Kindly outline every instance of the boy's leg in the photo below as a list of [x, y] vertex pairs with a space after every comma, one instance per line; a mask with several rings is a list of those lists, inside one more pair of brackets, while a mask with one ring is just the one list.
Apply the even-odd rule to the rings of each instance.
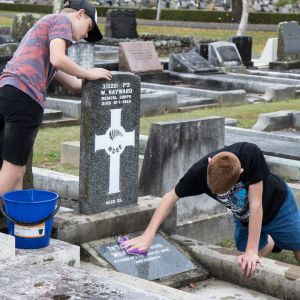
[[300, 261], [300, 211], [297, 206], [297, 204], [293, 195], [292, 191], [288, 187], [287, 195], [285, 201], [279, 211], [275, 217], [271, 222], [264, 226], [264, 231], [271, 235], [276, 245], [281, 249], [289, 250], [293, 251], [295, 256], [298, 261]]
[[[248, 240], [248, 226], [245, 225], [241, 222], [235, 217], [233, 217], [234, 221], [234, 238], [237, 250], [242, 251], [240, 252], [245, 252]], [[259, 244], [259, 254], [260, 256], [264, 256], [268, 254], [268, 253], [272, 251], [274, 244], [274, 243], [271, 237], [269, 238], [267, 234], [263, 232], [261, 232]]]
[[271, 252], [272, 252], [273, 249], [275, 244], [274, 241], [270, 235], [268, 235], [268, 241], [267, 245], [263, 248], [259, 250], [259, 256], [265, 257], [266, 256]]
[[22, 187], [22, 183], [23, 177], [25, 173], [26, 165], [22, 166], [15, 165], [5, 160], [4, 161], [2, 167], [0, 171], [0, 195], [3, 195], [3, 193], [13, 190], [21, 189]]
[[300, 263], [300, 249], [299, 251], [294, 251], [293, 254], [294, 252], [294, 256], [299, 263]]

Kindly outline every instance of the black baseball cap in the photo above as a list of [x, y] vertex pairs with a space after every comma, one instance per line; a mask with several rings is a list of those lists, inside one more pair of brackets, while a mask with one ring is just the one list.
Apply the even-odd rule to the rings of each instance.
[[90, 31], [89, 30], [88, 36], [85, 40], [88, 42], [94, 43], [102, 39], [103, 37], [98, 27], [97, 22], [97, 11], [94, 5], [93, 5], [86, 0], [68, 0], [64, 1], [64, 8], [71, 8], [77, 10], [83, 9], [85, 10], [85, 14], [89, 16], [92, 20], [94, 24], [94, 28]]

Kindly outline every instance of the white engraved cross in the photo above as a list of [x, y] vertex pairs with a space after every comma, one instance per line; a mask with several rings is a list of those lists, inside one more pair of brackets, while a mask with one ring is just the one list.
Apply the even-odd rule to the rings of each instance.
[[111, 126], [104, 135], [95, 135], [95, 152], [99, 150], [105, 150], [110, 157], [109, 185], [109, 194], [117, 193], [120, 192], [119, 184], [120, 172], [120, 156], [127, 146], [135, 146], [135, 130], [126, 133], [124, 129], [121, 125], [121, 109], [111, 109]]

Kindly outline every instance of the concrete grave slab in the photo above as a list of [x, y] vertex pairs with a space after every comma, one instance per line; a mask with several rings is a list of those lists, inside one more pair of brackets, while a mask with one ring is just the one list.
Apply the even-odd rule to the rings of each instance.
[[[129, 284], [121, 283], [113, 279], [109, 279], [105, 276], [97, 275], [93, 275], [81, 269], [68, 266], [64, 266], [60, 264], [48, 262], [48, 263], [41, 265], [22, 266], [13, 268], [9, 267], [5, 269], [1, 270], [0, 285], [0, 299], [10, 299], [15, 300], [20, 299], [24, 300], [41, 299], [110, 299], [114, 300], [121, 299], [143, 299], [148, 300], [169, 299], [161, 295], [161, 293], [144, 291], [142, 287], [133, 287]], [[180, 295], [184, 295], [183, 291]]]
[[79, 267], [80, 265], [80, 247], [75, 245], [70, 244], [56, 239], [51, 239], [48, 247], [37, 249], [16, 249], [15, 256], [8, 260], [0, 260], [0, 268], [1, 272], [5, 269], [10, 267], [12, 268], [17, 267], [34, 265], [41, 264], [45, 262], [55, 262], [62, 265], [76, 266]]
[[[10, 235], [6, 234], [0, 232], [0, 261], [5, 260], [15, 259], [15, 237]], [[0, 263], [1, 265], [1, 261]]]
[[241, 286], [245, 287], [282, 299], [298, 299], [300, 292], [300, 266], [291, 265], [265, 258], [262, 258], [262, 262], [263, 266], [258, 266], [254, 274], [250, 277], [245, 277], [240, 274], [239, 265], [237, 262], [237, 256], [242, 253], [238, 251], [214, 245], [204, 245], [195, 240], [190, 239], [180, 236], [172, 236], [176, 242], [184, 246], [198, 259], [201, 264], [207, 268], [211, 275], [222, 280], [231, 282]]
[[119, 42], [119, 71], [127, 71], [135, 73], [156, 72], [160, 72], [164, 69], [161, 64], [157, 53], [155, 49], [153, 41], [140, 41], [136, 42]]
[[194, 50], [190, 50], [192, 51], [176, 54], [177, 53], [172, 53], [169, 58], [169, 71], [188, 73], [214, 73], [218, 72], [218, 70], [199, 54]]

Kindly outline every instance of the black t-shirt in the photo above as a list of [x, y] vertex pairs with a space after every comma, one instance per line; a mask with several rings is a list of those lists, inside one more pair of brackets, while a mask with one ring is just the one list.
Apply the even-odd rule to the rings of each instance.
[[[272, 220], [279, 210], [285, 200], [287, 192], [287, 187], [284, 181], [275, 175], [270, 173], [264, 157], [262, 151], [254, 144], [244, 142], [240, 142], [212, 152], [207, 155], [194, 164], [180, 180], [175, 188], [175, 192], [179, 198], [198, 195], [205, 193], [212, 197], [228, 208], [231, 209], [235, 217], [239, 218], [243, 223], [247, 223], [249, 219], [249, 212], [248, 189], [250, 185], [263, 181], [263, 197], [262, 201], [263, 209], [263, 224], [266, 224]], [[239, 159], [244, 170], [241, 174], [239, 179], [232, 189], [226, 193], [222, 195], [213, 194], [207, 184], [207, 174], [208, 158], [213, 156], [222, 151], [227, 151], [236, 155]]]

